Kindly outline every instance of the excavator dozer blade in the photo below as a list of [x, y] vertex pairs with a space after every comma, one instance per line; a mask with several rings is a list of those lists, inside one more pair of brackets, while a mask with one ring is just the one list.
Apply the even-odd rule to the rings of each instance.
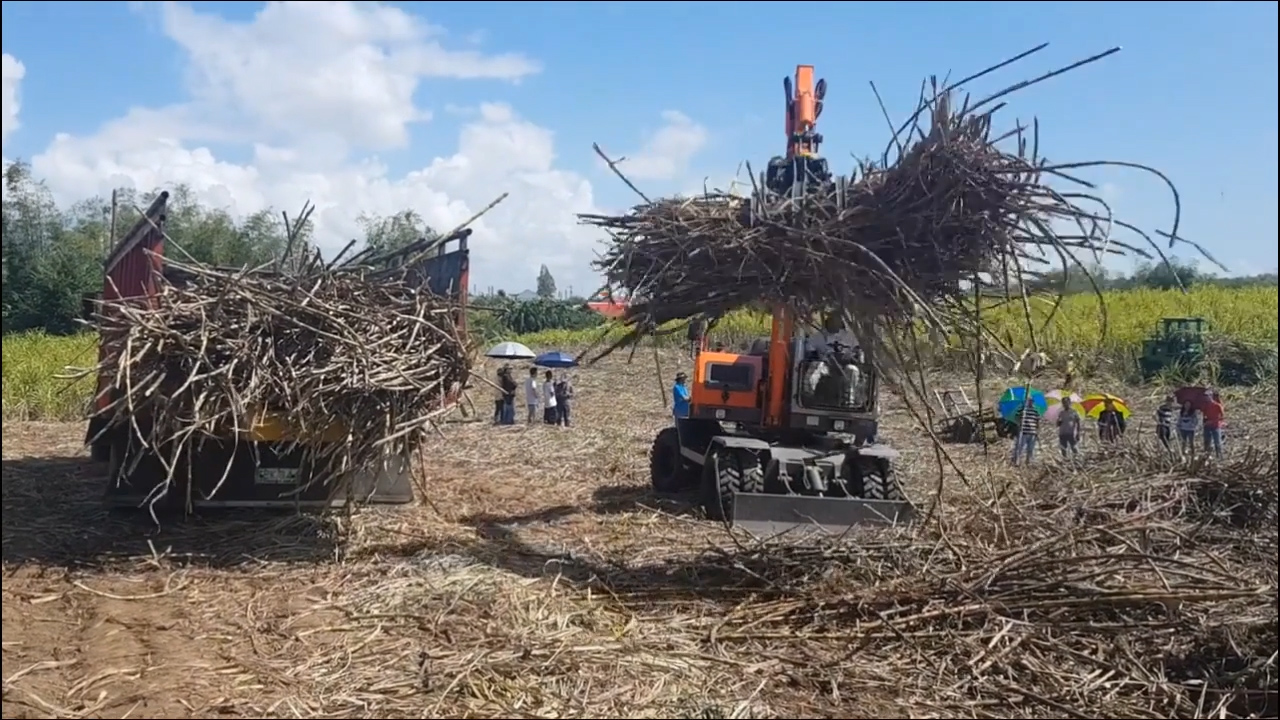
[[841, 535], [852, 527], [862, 525], [887, 525], [908, 523], [914, 516], [914, 507], [908, 502], [754, 493], [742, 493], [733, 495], [732, 525], [759, 536], [769, 536], [783, 533], [820, 532], [831, 535]]

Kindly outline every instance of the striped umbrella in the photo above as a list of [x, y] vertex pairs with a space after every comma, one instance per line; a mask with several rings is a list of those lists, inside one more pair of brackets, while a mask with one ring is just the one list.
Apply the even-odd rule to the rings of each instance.
[[1082, 398], [1075, 393], [1065, 390], [1054, 390], [1049, 392], [1045, 395], [1048, 407], [1044, 415], [1045, 420], [1051, 423], [1055, 423], [1064, 406], [1063, 403], [1063, 398], [1068, 398], [1072, 407], [1083, 416], [1086, 412], [1081, 404]]
[[1131, 411], [1123, 399], [1117, 396], [1105, 393], [1094, 393], [1086, 396], [1082, 399], [1081, 404], [1086, 416], [1093, 419], [1097, 419], [1104, 409], [1109, 400], [1121, 417], [1128, 419], [1131, 415]]

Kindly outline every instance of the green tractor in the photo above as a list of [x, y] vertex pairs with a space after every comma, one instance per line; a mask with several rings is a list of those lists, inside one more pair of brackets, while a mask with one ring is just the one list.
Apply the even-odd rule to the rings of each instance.
[[1170, 368], [1192, 373], [1197, 372], [1206, 357], [1205, 336], [1208, 322], [1202, 318], [1171, 317], [1162, 319], [1156, 333], [1143, 343], [1143, 353], [1139, 360], [1140, 369], [1144, 379], [1149, 381]]

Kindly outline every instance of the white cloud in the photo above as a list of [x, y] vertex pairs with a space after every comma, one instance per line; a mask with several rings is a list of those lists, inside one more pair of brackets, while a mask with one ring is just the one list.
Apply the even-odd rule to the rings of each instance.
[[0, 144], [7, 140], [9, 135], [20, 127], [19, 117], [20, 105], [20, 99], [19, 92], [21, 83], [25, 75], [25, 66], [10, 54], [4, 53], [0, 59], [0, 70], [2, 70], [2, 126], [0, 130]]
[[[373, 3], [303, 2], [270, 4], [247, 23], [236, 23], [174, 4], [163, 5], [163, 28], [189, 55], [190, 101], [162, 108], [136, 108], [87, 137], [58, 134], [45, 151], [32, 159], [33, 167], [62, 201], [71, 201], [126, 185], [144, 190], [187, 184], [204, 200], [243, 215], [268, 206], [293, 212], [309, 199], [316, 205], [317, 241], [331, 252], [359, 234], [355, 219], [361, 212], [387, 215], [411, 207], [436, 229], [453, 228], [505, 191], [511, 196], [473, 226], [473, 283], [515, 290], [532, 287], [539, 264], [547, 264], [564, 288], [595, 289], [589, 265], [598, 235], [577, 225], [575, 213], [597, 210], [591, 184], [583, 175], [558, 167], [553, 132], [525, 120], [507, 104], [494, 102], [469, 110], [455, 152], [395, 178], [379, 158], [354, 152], [401, 147], [409, 141], [408, 125], [429, 117], [412, 99], [420, 78], [517, 80], [538, 69], [537, 63], [517, 55], [447, 50], [441, 43], [442, 32], [397, 9]], [[666, 123], [638, 155], [653, 175], [674, 176], [703, 142], [706, 131], [679, 113], [665, 113]], [[242, 164], [219, 157], [210, 147], [242, 147], [252, 157]], [[6, 55], [6, 134], [8, 129], [8, 64]], [[445, 98], [434, 98], [441, 108], [451, 107]]]
[[271, 2], [248, 23], [237, 23], [172, 2], [162, 5], [164, 31], [190, 54], [191, 66], [188, 79], [198, 103], [220, 114], [240, 113], [257, 121], [249, 130], [260, 140], [265, 133], [293, 135], [302, 121], [312, 133], [336, 135], [361, 148], [403, 147], [407, 142], [407, 124], [430, 119], [430, 113], [416, 106], [413, 97], [421, 78], [517, 80], [540, 70], [538, 63], [517, 54], [486, 55], [476, 50], [446, 50], [438, 40], [441, 31], [396, 8], [375, 3], [323, 2]]
[[674, 180], [687, 170], [690, 159], [703, 148], [707, 140], [707, 130], [682, 113], [672, 110], [661, 113], [664, 124], [660, 129], [649, 136], [639, 150], [621, 155], [622, 161], [617, 163], [618, 168], [631, 180]]

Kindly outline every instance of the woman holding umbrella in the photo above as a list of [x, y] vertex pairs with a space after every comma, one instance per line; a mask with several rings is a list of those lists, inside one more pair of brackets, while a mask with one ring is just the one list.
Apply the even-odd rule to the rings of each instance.
[[[1206, 454], [1211, 452], [1220, 459], [1223, 454], [1222, 429], [1225, 423], [1225, 412], [1219, 393], [1209, 388], [1197, 386], [1181, 387], [1175, 394], [1175, 398], [1186, 408], [1190, 408], [1190, 412], [1198, 414], [1202, 418], [1203, 448]], [[1185, 440], [1183, 445], [1191, 445], [1194, 441], [1195, 425], [1190, 425], [1191, 438]]]
[[[501, 396], [500, 406], [495, 408], [498, 415], [498, 423], [504, 425], [513, 425], [515, 421], [515, 400], [519, 385], [514, 376], [510, 364], [505, 364], [498, 370], [498, 386]], [[503, 360], [526, 360], [534, 358], [534, 354], [524, 345], [514, 342], [502, 342], [490, 349], [486, 354], [488, 358]]]

